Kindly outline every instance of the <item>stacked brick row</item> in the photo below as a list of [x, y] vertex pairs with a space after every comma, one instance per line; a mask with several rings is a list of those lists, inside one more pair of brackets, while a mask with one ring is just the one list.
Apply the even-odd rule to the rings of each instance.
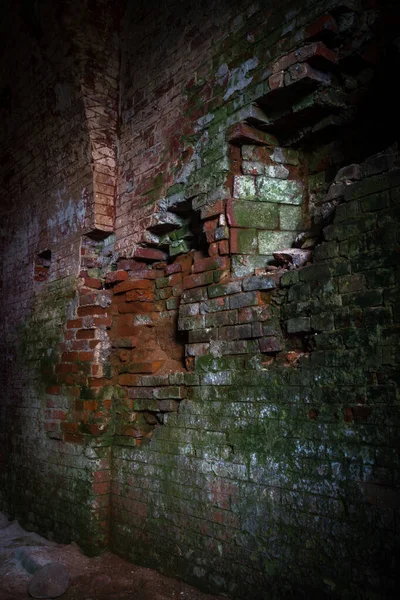
[[[211, 282], [205, 287], [202, 281], [183, 293], [181, 306], [179, 312], [179, 329], [189, 332], [186, 353], [188, 357], [196, 357], [208, 354], [219, 356], [235, 354], [247, 354], [260, 352], [276, 351], [281, 348], [280, 333], [276, 309], [270, 306], [271, 296], [269, 292], [277, 286], [278, 276], [271, 274], [263, 274], [216, 284]], [[275, 312], [275, 319], [271, 318]]]
[[[169, 385], [169, 376], [160, 374], [183, 370], [183, 345], [176, 340], [177, 309], [182, 288], [182, 280], [190, 272], [193, 256], [180, 256], [171, 266], [164, 263], [155, 263], [153, 268], [145, 268], [144, 263], [140, 264], [133, 261], [120, 261], [120, 267], [125, 267], [110, 276], [121, 281], [113, 287], [113, 301], [112, 305], [113, 325], [111, 332], [111, 340], [114, 350], [111, 362], [115, 382], [125, 391], [121, 400], [122, 419], [116, 424], [115, 435], [127, 437], [139, 445], [143, 439], [149, 441], [155, 428], [162, 424], [165, 413], [177, 410], [180, 399], [184, 396], [184, 392], [173, 384]], [[143, 390], [142, 385], [154, 386]], [[128, 271], [129, 267], [136, 267], [136, 270]]]
[[262, 267], [273, 260], [272, 252], [292, 246], [298, 232], [306, 226], [302, 207], [304, 194], [301, 167], [299, 167], [299, 157], [296, 151], [276, 147], [259, 146], [243, 144], [241, 148], [241, 169], [243, 174], [233, 176], [233, 198], [227, 201], [227, 214], [228, 222], [231, 227], [231, 252], [234, 256], [234, 273], [245, 274], [246, 265], [249, 273], [258, 267]]
[[119, 86], [119, 51], [116, 33], [119, 27], [119, 11], [113, 2], [106, 1], [97, 6], [92, 6], [90, 2], [85, 1], [76, 5], [72, 4], [65, 7], [68, 33], [72, 37], [87, 130], [90, 142], [90, 163], [92, 167], [93, 177], [90, 196], [87, 203], [85, 218], [85, 231], [94, 230], [109, 232], [114, 231], [115, 211], [115, 197], [117, 178], [117, 137]]

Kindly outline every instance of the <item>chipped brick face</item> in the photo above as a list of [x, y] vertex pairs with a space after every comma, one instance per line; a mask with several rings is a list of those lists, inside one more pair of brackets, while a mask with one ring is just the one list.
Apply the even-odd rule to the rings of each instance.
[[[398, 239], [399, 157], [388, 104], [386, 119], [373, 112], [383, 90], [391, 96], [386, 68], [398, 65], [396, 20], [387, 3], [324, 1], [309, 3], [190, 3], [183, 11], [167, 2], [153, 11], [149, 3], [70, 2], [60, 11], [13, 12], [21, 56], [17, 71], [2, 63], [5, 84], [0, 107], [5, 117], [1, 164], [4, 184], [2, 246], [2, 385], [0, 477], [0, 507], [33, 529], [61, 540], [75, 540], [92, 553], [108, 547], [125, 557], [234, 598], [265, 598], [265, 588], [275, 597], [393, 597], [395, 587], [399, 510], [398, 483]], [[376, 123], [374, 140], [369, 137], [366, 122]]]

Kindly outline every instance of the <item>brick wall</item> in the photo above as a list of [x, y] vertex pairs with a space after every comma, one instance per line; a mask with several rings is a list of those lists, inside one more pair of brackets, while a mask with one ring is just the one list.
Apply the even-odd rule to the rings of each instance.
[[62, 425], [73, 408], [74, 396], [60, 388], [67, 371], [59, 364], [66, 349], [61, 346], [69, 339], [68, 322], [76, 316], [81, 258], [82, 233], [94, 230], [93, 213], [93, 174], [90, 162], [91, 138], [88, 132], [85, 109], [85, 89], [81, 80], [81, 64], [78, 59], [77, 42], [71, 34], [67, 11], [53, 3], [14, 3], [2, 18], [2, 39], [6, 40], [1, 61], [1, 167], [2, 189], [1, 193], [2, 309], [1, 340], [2, 370], [1, 447], [1, 507], [20, 519], [28, 527], [59, 539], [84, 539], [89, 542], [96, 528], [91, 517], [93, 478], [101, 460], [91, 448], [68, 443]]
[[[118, 340], [115, 361], [118, 382], [126, 392], [114, 447], [111, 532], [112, 548], [134, 560], [181, 576], [210, 589], [221, 589], [243, 598], [250, 591], [261, 598], [259, 590], [275, 581], [277, 588], [299, 589], [346, 597], [367, 593], [367, 589], [393, 589], [397, 551], [396, 516], [398, 510], [396, 428], [399, 410], [396, 398], [396, 335], [398, 318], [397, 253], [387, 252], [399, 230], [395, 222], [398, 188], [398, 169], [364, 178], [369, 173], [391, 168], [392, 154], [363, 163], [359, 171], [364, 179], [347, 184], [331, 224], [324, 227], [322, 241], [313, 249], [313, 263], [298, 269], [280, 269], [244, 277], [225, 276], [224, 283], [216, 283], [224, 273], [216, 258], [203, 259], [195, 252], [187, 256], [182, 273], [183, 259], [169, 266], [164, 277], [159, 265], [152, 272], [156, 280], [131, 278], [116, 287], [115, 323], [123, 319], [128, 337]], [[175, 371], [156, 343], [158, 326], [170, 323], [176, 309], [168, 303], [180, 279], [184, 288], [179, 307], [178, 329], [189, 332], [185, 350], [187, 370]], [[147, 362], [135, 362], [144, 328], [153, 333]], [[145, 289], [147, 295], [139, 309], [132, 291]], [[168, 300], [157, 301], [157, 291], [168, 291]]]
[[[4, 441], [2, 506], [34, 529], [68, 540], [74, 539], [91, 552], [107, 546], [125, 557], [234, 597], [264, 598], [267, 587], [273, 597], [391, 597], [395, 588], [399, 505], [397, 440], [398, 212], [399, 166], [391, 73], [398, 65], [396, 13], [389, 3], [329, 1], [299, 3], [167, 3], [156, 9], [149, 2], [114, 6], [110, 2], [68, 4], [60, 22], [61, 34], [46, 43], [46, 85], [63, 103], [36, 137], [21, 146], [21, 156], [37, 151], [35, 177], [19, 168], [4, 172], [15, 211], [6, 209], [7, 225], [3, 238], [5, 401], [2, 409]], [[48, 114], [41, 87], [36, 83], [31, 121]], [[56, 64], [71, 74], [72, 99], [58, 88]], [[64, 164], [61, 181], [41, 143]], [[9, 112], [12, 138], [23, 136], [23, 125]], [[43, 28], [51, 12], [36, 15]]]

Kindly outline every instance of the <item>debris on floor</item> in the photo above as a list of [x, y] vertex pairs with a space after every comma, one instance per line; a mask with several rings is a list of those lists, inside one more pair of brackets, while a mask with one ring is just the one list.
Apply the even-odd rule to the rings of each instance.
[[222, 597], [202, 593], [195, 588], [176, 579], [167, 577], [154, 570], [134, 565], [110, 552], [91, 558], [84, 555], [75, 543], [65, 545], [52, 542], [32, 532], [25, 531], [16, 520], [11, 522], [0, 512], [0, 600], [27, 600], [33, 598], [60, 598], [64, 600], [215, 600]]

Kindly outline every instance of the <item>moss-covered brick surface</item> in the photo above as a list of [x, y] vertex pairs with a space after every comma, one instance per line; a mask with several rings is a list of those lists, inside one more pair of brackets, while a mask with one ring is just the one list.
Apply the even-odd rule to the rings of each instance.
[[[170, 27], [175, 33], [169, 41], [144, 2], [134, 6], [128, 3], [122, 21], [121, 44], [121, 88], [120, 171], [117, 184], [116, 205], [116, 250], [122, 254], [132, 255], [136, 244], [143, 243], [142, 227], [160, 199], [180, 194], [187, 198], [195, 197], [196, 207], [233, 196], [228, 174], [230, 169], [228, 129], [246, 121], [257, 126], [257, 112], [252, 104], [270, 92], [269, 80], [272, 62], [313, 36], [306, 28], [337, 4], [337, 0], [307, 2], [303, 7], [292, 1], [261, 3], [224, 1], [216, 4], [208, 0], [204, 5], [192, 4], [181, 18], [177, 13], [172, 17]], [[245, 199], [300, 205], [302, 201], [302, 187], [300, 182], [276, 179], [288, 175], [287, 165], [296, 170], [299, 163], [298, 150], [276, 147], [277, 138], [266, 131], [258, 131], [257, 142], [271, 147], [272, 159], [255, 182], [253, 177], [236, 173], [237, 191]], [[137, 68], [138, 57], [146, 46], [154, 48], [160, 49], [146, 53], [146, 68]], [[160, 22], [170, 19], [168, 5], [159, 9]], [[316, 24], [315, 31], [324, 31], [324, 26]], [[252, 139], [238, 143], [250, 144]], [[253, 159], [253, 153], [247, 153], [247, 157]], [[262, 26], [268, 20], [268, 29]]]
[[[378, 16], [380, 2], [330, 0], [186, 2], [184, 13], [163, 2], [156, 14], [148, 2], [126, 3], [120, 15], [107, 0], [97, 19], [93, 3], [70, 0], [71, 19], [58, 19], [58, 8], [50, 1], [27, 16], [17, 3], [4, 22], [23, 39], [16, 57], [1, 62], [2, 149], [2, 270], [0, 507], [30, 528], [65, 542], [74, 539], [91, 552], [107, 547], [132, 560], [235, 598], [395, 598], [399, 555], [398, 356], [399, 291], [398, 260], [398, 156], [391, 131], [368, 153], [340, 130], [359, 99], [369, 98], [369, 82], [391, 79], [374, 72], [377, 59], [388, 65], [398, 46], [396, 20]], [[316, 244], [307, 266], [294, 270], [265, 269], [274, 251], [289, 247], [314, 216], [310, 247]], [[337, 173], [339, 166], [365, 157], [390, 145], [390, 151]], [[34, 280], [35, 267], [45, 266], [46, 281]], [[108, 10], [107, 32], [97, 36]], [[100, 241], [112, 227], [116, 235]], [[86, 52], [88, 40], [100, 43]], [[85, 63], [84, 76], [75, 69]]]
[[83, 444], [65, 443], [62, 428], [72, 412], [75, 400], [73, 391], [59, 384], [57, 373], [64, 335], [64, 325], [69, 317], [74, 314], [76, 298], [76, 278], [71, 278], [47, 283], [45, 288], [36, 292], [29, 314], [16, 328], [18, 336], [14, 363], [8, 372], [9, 381], [17, 381], [8, 389], [14, 394], [4, 406], [2, 415], [6, 424], [2, 450], [6, 465], [2, 490], [2, 508], [30, 529], [43, 533], [59, 541], [68, 541], [74, 539], [89, 551], [97, 549], [106, 531], [99, 521], [98, 511], [94, 510], [97, 498], [94, 488], [95, 472], [101, 470], [108, 459], [108, 450], [103, 442], [99, 448], [88, 440]]
[[[135, 450], [120, 438], [114, 448], [114, 490], [111, 529], [112, 548], [134, 561], [178, 575], [206, 589], [224, 591], [236, 598], [254, 597], [264, 599], [266, 588], [270, 598], [328, 597], [333, 598], [394, 597], [399, 556], [397, 520], [399, 510], [397, 433], [400, 411], [398, 392], [398, 262], [381, 233], [388, 226], [398, 236], [397, 213], [398, 183], [397, 172], [388, 173], [388, 202], [378, 208], [374, 198], [381, 191], [373, 177], [353, 186], [350, 196], [366, 208], [362, 222], [354, 219], [344, 231], [340, 210], [324, 234], [325, 240], [316, 248], [314, 264], [284, 275], [280, 286], [258, 306], [251, 306], [238, 286], [256, 285], [257, 276], [209, 288], [212, 298], [232, 299], [228, 307], [221, 306], [214, 324], [217, 338], [227, 329], [222, 315], [230, 313], [231, 323], [262, 321], [264, 353], [251, 354], [238, 345], [235, 356], [220, 342], [210, 342], [211, 352], [195, 357], [194, 380], [186, 389], [186, 398], [180, 401], [179, 412], [165, 415], [163, 426], [157, 429], [150, 444]], [[333, 241], [340, 246], [338, 252], [317, 252]], [[367, 229], [364, 218], [372, 220]]]
[[[83, 31], [81, 18], [77, 30], [66, 16], [73, 3], [58, 8], [49, 1], [40, 6], [7, 4], [0, 27], [3, 39], [12, 34], [0, 59], [2, 117], [0, 163], [1, 196], [0, 201], [1, 304], [0, 343], [0, 508], [28, 528], [61, 541], [74, 540], [96, 548], [103, 534], [104, 521], [100, 517], [102, 507], [96, 512], [96, 502], [101, 502], [93, 492], [95, 473], [104, 468], [102, 450], [65, 440], [63, 427], [74, 407], [76, 390], [66, 391], [58, 380], [63, 344], [67, 340], [66, 321], [76, 316], [78, 279], [81, 254], [80, 235], [93, 225], [93, 175], [91, 159], [98, 164], [100, 151], [113, 137], [96, 147], [92, 157], [83, 97], [85, 93], [80, 70], [84, 53], [77, 52], [77, 33]], [[101, 183], [103, 214], [110, 211], [104, 199], [110, 190], [107, 174]], [[101, 110], [91, 115], [93, 120], [104, 118]], [[110, 88], [115, 73], [108, 73]], [[78, 363], [69, 367], [70, 371], [78, 368]], [[108, 117], [114, 105], [110, 101]], [[86, 81], [93, 78], [89, 70]], [[97, 106], [101, 106], [100, 93]]]

